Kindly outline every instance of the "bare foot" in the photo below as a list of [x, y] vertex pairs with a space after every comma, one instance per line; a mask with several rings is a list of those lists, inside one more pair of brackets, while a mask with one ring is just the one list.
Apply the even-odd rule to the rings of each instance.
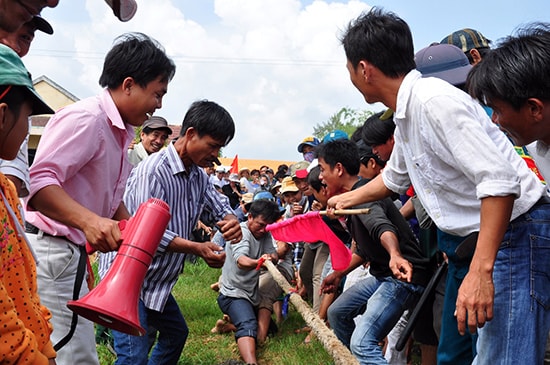
[[217, 321], [215, 327], [210, 331], [213, 333], [220, 333], [220, 334], [224, 333], [228, 333], [236, 331], [236, 326], [231, 323], [221, 319]]
[[315, 334], [312, 332], [310, 332], [305, 338], [303, 342], [303, 343], [307, 345], [308, 343], [309, 345], [314, 338], [315, 338]]

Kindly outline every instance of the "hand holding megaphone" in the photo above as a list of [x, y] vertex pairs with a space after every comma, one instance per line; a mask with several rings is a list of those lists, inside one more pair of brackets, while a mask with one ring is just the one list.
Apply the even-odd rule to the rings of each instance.
[[[108, 219], [111, 223], [115, 223], [109, 230], [109, 240], [105, 239], [98, 241], [93, 245], [90, 243], [90, 239], [87, 240], [86, 245], [86, 251], [89, 256], [96, 251], [105, 252], [117, 251], [122, 243], [122, 232], [125, 228], [129, 220], [116, 221]], [[88, 235], [85, 236], [88, 238]], [[105, 237], [105, 235], [102, 236]]]
[[105, 252], [117, 251], [122, 241], [121, 233], [122, 229], [118, 221], [107, 218], [96, 216], [94, 221], [89, 223], [82, 229], [86, 237], [87, 241], [86, 247], [89, 254], [96, 251]]
[[[145, 335], [145, 330], [140, 326], [138, 310], [138, 305], [140, 290], [148, 268], [159, 245], [170, 218], [169, 207], [165, 202], [159, 199], [152, 198], [140, 205], [134, 217], [118, 223], [121, 234], [122, 244], [106, 275], [98, 285], [84, 297], [76, 301], [69, 301], [67, 305], [71, 310], [88, 319], [109, 328], [133, 335]], [[87, 249], [95, 250], [91, 245], [87, 245]], [[125, 294], [121, 298], [121, 293]]]

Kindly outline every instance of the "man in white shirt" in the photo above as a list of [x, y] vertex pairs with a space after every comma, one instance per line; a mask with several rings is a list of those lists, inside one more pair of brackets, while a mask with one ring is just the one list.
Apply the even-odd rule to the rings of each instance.
[[[522, 30], [514, 37], [507, 38], [483, 64], [475, 68], [469, 79], [470, 93], [483, 103], [493, 108], [493, 119], [509, 134], [516, 144], [526, 145], [530, 154], [534, 159], [540, 173], [548, 184], [550, 177], [550, 109], [550, 55], [547, 50], [550, 49], [550, 27], [547, 25], [531, 26]], [[549, 335], [546, 353], [545, 364], [550, 363], [550, 337]]]
[[[351, 81], [363, 95], [368, 103], [381, 102], [395, 111], [395, 148], [381, 175], [359, 189], [331, 198], [327, 204], [338, 209], [380, 199], [394, 192], [404, 193], [412, 182], [423, 206], [439, 229], [457, 238], [438, 243], [449, 257], [450, 264], [468, 270], [458, 291], [456, 314], [459, 332], [478, 330], [477, 356], [473, 363], [488, 364], [542, 363], [550, 322], [550, 313], [546, 300], [550, 292], [550, 257], [550, 205], [547, 201], [544, 187], [527, 167], [507, 139], [489, 119], [481, 106], [468, 95], [440, 79], [422, 77], [415, 69], [412, 35], [407, 24], [394, 14], [374, 9], [351, 22], [342, 40], [346, 53]], [[474, 254], [461, 257], [455, 251], [464, 238], [479, 231]]]

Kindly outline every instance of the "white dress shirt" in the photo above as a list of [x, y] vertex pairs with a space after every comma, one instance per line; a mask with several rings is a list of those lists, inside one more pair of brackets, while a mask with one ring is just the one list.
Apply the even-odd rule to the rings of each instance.
[[463, 236], [480, 229], [480, 199], [492, 196], [516, 195], [511, 219], [528, 211], [546, 191], [544, 186], [516, 152], [507, 138], [491, 121], [481, 106], [467, 94], [442, 80], [434, 78], [422, 78], [418, 71], [412, 70], [404, 79], [398, 92], [394, 121], [397, 127], [394, 134], [395, 146], [390, 159], [382, 174], [383, 181], [390, 190], [404, 194], [411, 182], [423, 206], [439, 228], [447, 233]]

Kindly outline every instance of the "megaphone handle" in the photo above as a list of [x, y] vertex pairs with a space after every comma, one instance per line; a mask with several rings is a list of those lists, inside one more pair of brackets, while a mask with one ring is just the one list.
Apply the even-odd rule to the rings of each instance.
[[[118, 221], [118, 226], [121, 232], [123, 232], [127, 224], [128, 220], [124, 219], [125, 220]], [[85, 245], [86, 247], [86, 251], [88, 255], [94, 254], [93, 253], [96, 251], [87, 241]]]

